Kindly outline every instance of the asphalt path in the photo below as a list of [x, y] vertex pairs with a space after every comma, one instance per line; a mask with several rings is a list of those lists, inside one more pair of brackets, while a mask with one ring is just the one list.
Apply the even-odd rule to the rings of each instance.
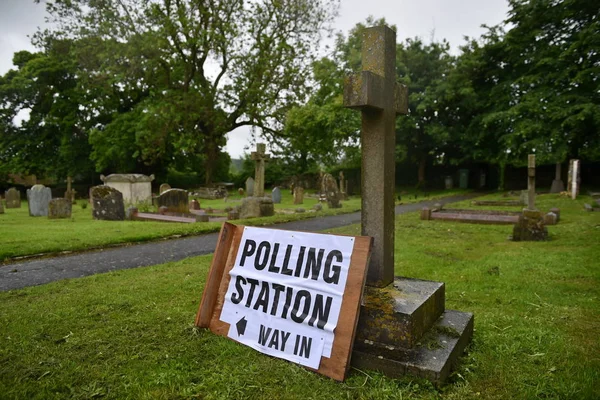
[[[155, 265], [212, 253], [216, 246], [218, 233], [159, 241], [80, 253], [49, 258], [44, 258], [7, 264], [0, 266], [0, 291], [14, 290], [30, 286], [40, 285], [63, 279], [76, 278], [118, 270]], [[322, 231], [343, 226], [360, 223], [361, 212], [309, 219], [274, 225], [271, 228], [303, 231]], [[395, 206], [396, 215], [417, 211], [424, 207], [439, 203], [446, 204], [460, 201], [473, 197], [472, 195], [461, 195], [417, 203]]]

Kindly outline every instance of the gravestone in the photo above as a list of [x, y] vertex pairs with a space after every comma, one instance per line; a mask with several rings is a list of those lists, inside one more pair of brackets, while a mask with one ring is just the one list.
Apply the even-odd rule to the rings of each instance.
[[194, 199], [195, 200], [190, 201], [189, 205], [189, 209], [192, 210], [200, 210], [200, 203], [198, 201]]
[[72, 204], [75, 203], [75, 198], [76, 192], [72, 187], [72, 179], [69, 175], [67, 178], [67, 190], [65, 191], [64, 198], [69, 200]]
[[168, 183], [164, 183], [160, 185], [159, 190], [159, 194], [161, 194], [166, 191], [172, 188], [171, 187]]
[[264, 185], [265, 163], [270, 159], [270, 155], [266, 154], [266, 145], [263, 143], [257, 143], [256, 147], [256, 151], [251, 153], [251, 157], [255, 162], [255, 182], [253, 194], [254, 197], [264, 197]]
[[345, 180], [343, 171], [339, 171], [339, 184], [340, 198], [343, 200], [347, 200], [347, 181]]
[[52, 197], [50, 188], [48, 188], [43, 185], [38, 184], [31, 187], [33, 188], [27, 190], [27, 196], [30, 216], [48, 216], [48, 205]]
[[338, 188], [336, 181], [331, 174], [323, 174], [321, 186], [321, 192], [325, 194], [327, 203], [329, 208], [341, 208], [341, 204], [340, 202], [341, 198], [341, 194]]
[[246, 191], [245, 189], [245, 191], [247, 196], [253, 196], [254, 190], [255, 182], [254, 178], [250, 177], [248, 177], [245, 182]]
[[546, 240], [548, 236], [548, 232], [544, 222], [544, 217], [541, 212], [535, 208], [535, 155], [528, 155], [528, 179], [527, 202], [527, 207], [520, 216], [518, 222], [513, 228], [513, 241], [541, 241]]
[[[361, 225], [362, 235], [373, 237], [374, 242], [354, 345], [353, 363], [357, 366], [381, 370], [392, 377], [410, 373], [418, 375], [436, 382], [442, 382], [448, 377], [451, 367], [467, 345], [473, 332], [473, 314], [444, 309], [444, 283], [394, 278], [395, 168], [395, 114], [408, 114], [408, 95], [407, 88], [396, 83], [396, 36], [394, 31], [386, 26], [364, 29], [362, 52], [362, 72], [347, 78], [344, 87], [344, 106], [361, 110], [362, 198]], [[443, 350], [438, 352], [418, 343], [427, 331]], [[445, 329], [450, 329], [455, 333], [452, 337], [440, 333]]]
[[568, 181], [567, 191], [573, 200], [575, 200], [579, 194], [580, 176], [580, 161], [575, 159], [571, 159], [569, 164]]
[[303, 204], [304, 192], [304, 188], [299, 186], [294, 189], [294, 204], [296, 205]]
[[564, 191], [565, 189], [564, 184], [561, 177], [561, 164], [559, 161], [557, 164], [556, 162], [555, 173], [555, 178], [552, 183], [550, 191], [550, 193], [559, 193]]
[[55, 219], [70, 218], [72, 210], [72, 200], [69, 198], [57, 198], [50, 200], [49, 206], [48, 219]]
[[313, 210], [317, 212], [322, 211], [323, 206], [321, 205], [323, 204], [318, 203], [314, 205], [313, 206]]
[[271, 195], [273, 203], [275, 204], [279, 204], [281, 203], [282, 197], [281, 191], [279, 187], [274, 187], [276, 188], [273, 188]]
[[243, 199], [239, 209], [240, 217], [241, 219], [258, 217], [263, 216], [270, 216], [274, 215], [274, 208], [273, 203], [271, 199], [267, 197], [248, 197]]
[[184, 213], [189, 213], [189, 204], [188, 195], [187, 191], [180, 189], [169, 189], [162, 193], [161, 193], [158, 199], [158, 207], [165, 206], [169, 212]]
[[104, 185], [101, 185], [90, 188], [90, 195], [93, 206], [92, 214], [94, 219], [98, 220], [121, 221], [125, 219], [125, 207], [122, 193], [116, 189], [112, 187]]
[[20, 208], [21, 206], [21, 196], [20, 191], [14, 188], [9, 188], [5, 193], [6, 207], [7, 209], [12, 208]]

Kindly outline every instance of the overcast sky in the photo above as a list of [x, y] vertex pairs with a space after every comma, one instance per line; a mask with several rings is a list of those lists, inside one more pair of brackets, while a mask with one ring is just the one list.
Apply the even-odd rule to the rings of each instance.
[[[420, 37], [427, 42], [432, 38], [437, 41], [447, 39], [452, 47], [453, 53], [457, 54], [458, 46], [464, 42], [463, 36], [478, 37], [484, 32], [480, 25], [496, 25], [505, 19], [508, 8], [507, 0], [342, 0], [340, 14], [334, 27], [346, 34], [356, 23], [363, 22], [370, 15], [376, 18], [385, 17], [387, 22], [397, 26], [397, 40], [401, 41], [410, 37]], [[37, 4], [32, 0], [0, 0], [0, 74], [6, 73], [12, 67], [12, 54], [20, 50], [34, 50], [29, 38], [39, 27], [44, 28], [45, 9], [43, 4]], [[244, 127], [230, 133], [226, 149], [234, 159], [241, 156], [249, 142], [249, 128]]]

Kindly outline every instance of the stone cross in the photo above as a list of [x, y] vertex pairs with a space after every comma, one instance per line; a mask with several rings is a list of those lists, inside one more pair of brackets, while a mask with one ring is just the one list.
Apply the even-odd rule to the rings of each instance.
[[253, 197], [264, 197], [264, 186], [265, 162], [270, 159], [270, 155], [266, 154], [266, 145], [263, 143], [257, 143], [256, 151], [251, 153], [251, 157], [255, 162], [255, 178], [254, 190]]
[[374, 237], [374, 244], [367, 276], [367, 285], [383, 288], [394, 281], [394, 234], [395, 208], [394, 201], [395, 179], [395, 122], [396, 114], [408, 114], [408, 91], [406, 87], [396, 83], [395, 65], [396, 55], [396, 33], [386, 25], [365, 29], [362, 48], [362, 73], [346, 77], [344, 92], [344, 106], [361, 110], [362, 120], [361, 137], [362, 159], [361, 181], [362, 189], [362, 214], [361, 218], [362, 234]]
[[535, 210], [535, 194], [536, 196], [535, 189], [535, 155], [531, 154], [528, 157], [528, 204], [527, 208], [530, 210]]
[[71, 176], [68, 176], [67, 179], [67, 191], [70, 192], [71, 192], [72, 179]]

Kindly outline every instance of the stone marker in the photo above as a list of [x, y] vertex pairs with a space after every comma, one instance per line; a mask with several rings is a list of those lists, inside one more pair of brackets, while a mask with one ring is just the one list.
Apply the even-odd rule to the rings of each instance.
[[263, 143], [257, 143], [256, 147], [256, 151], [251, 153], [251, 157], [255, 162], [255, 183], [253, 195], [255, 197], [264, 197], [264, 185], [265, 163], [270, 159], [270, 155], [266, 154], [266, 145]]
[[14, 188], [9, 188], [5, 193], [6, 207], [7, 209], [12, 208], [20, 208], [21, 206], [21, 196], [20, 191]]
[[[403, 278], [394, 279], [395, 167], [395, 114], [406, 114], [408, 110], [408, 93], [406, 87], [396, 84], [396, 36], [394, 31], [386, 26], [365, 29], [362, 48], [362, 72], [346, 79], [344, 87], [344, 106], [360, 109], [362, 118], [361, 139], [362, 167], [361, 171], [362, 191], [361, 225], [363, 234], [374, 238], [365, 291], [358, 324], [352, 361], [357, 366], [381, 370], [391, 376], [399, 376], [409, 372], [437, 382], [442, 382], [448, 377], [451, 367], [467, 345], [473, 332], [473, 315], [444, 309], [444, 284]], [[444, 350], [435, 352], [425, 346], [418, 346], [419, 341], [434, 325], [442, 330], [451, 328], [456, 337], [445, 335], [436, 330], [431, 333]]]
[[519, 218], [517, 223], [513, 228], [513, 241], [541, 241], [546, 240], [548, 236], [548, 232], [544, 222], [544, 217], [541, 212], [535, 208], [535, 155], [528, 155], [528, 179], [527, 202], [527, 207]]
[[72, 187], [72, 180], [71, 176], [67, 176], [67, 190], [65, 191], [64, 198], [70, 200], [72, 204], [75, 203], [75, 196], [76, 192]]
[[190, 201], [189, 205], [189, 209], [192, 210], [200, 210], [200, 203], [195, 199], [194, 199]]
[[249, 196], [253, 196], [254, 190], [255, 182], [254, 178], [250, 177], [248, 177], [245, 182], [246, 191], [246, 195]]
[[343, 200], [347, 200], [348, 196], [347, 195], [347, 181], [345, 180], [343, 171], [339, 171], [339, 184], [340, 198]]
[[90, 192], [93, 205], [93, 209], [92, 213], [94, 219], [99, 220], [121, 221], [125, 219], [125, 210], [123, 196], [121, 192], [114, 188], [104, 185], [100, 185], [91, 188]]
[[547, 225], [556, 225], [557, 223], [557, 215], [551, 212], [548, 213], [544, 215], [544, 224]]
[[282, 199], [282, 196], [281, 191], [279, 187], [275, 187], [272, 191], [271, 196], [274, 204], [280, 204]]
[[580, 176], [580, 161], [573, 158], [570, 162], [568, 178], [568, 185], [567, 190], [572, 199], [575, 200], [579, 194]]
[[241, 196], [243, 196], [244, 192], [244, 189], [242, 188], [238, 188], [238, 194]]
[[152, 196], [151, 183], [154, 179], [154, 175], [147, 176], [143, 174], [112, 174], [107, 176], [101, 175], [100, 178], [104, 183], [104, 185], [111, 187], [117, 190], [122, 194], [124, 202], [128, 204], [136, 204], [141, 203], [152, 204]]
[[240, 207], [240, 217], [241, 219], [258, 217], [263, 216], [270, 216], [274, 215], [274, 209], [273, 202], [270, 198], [266, 197], [248, 197], [243, 199]]
[[55, 219], [70, 218], [72, 210], [72, 200], [69, 198], [57, 198], [50, 200], [49, 206], [48, 219]]
[[558, 208], [551, 208], [549, 211], [549, 212], [554, 213], [557, 217], [556, 223], [557, 221], [557, 224], [560, 220], [560, 209]]
[[46, 186], [39, 184], [35, 184], [32, 188], [27, 190], [27, 196], [30, 216], [48, 216], [48, 205], [52, 197], [50, 188], [44, 187]]
[[171, 187], [168, 183], [164, 183], [160, 185], [159, 190], [159, 194], [161, 194], [166, 191], [172, 188]]
[[341, 194], [338, 188], [336, 180], [334, 179], [332, 175], [327, 173], [323, 175], [321, 185], [321, 192], [325, 194], [327, 203], [329, 208], [341, 208], [342, 206], [340, 202], [341, 198]]
[[306, 210], [303, 208], [296, 208], [295, 211], [295, 213], [305, 213]]
[[557, 163], [556, 164], [555, 174], [555, 178], [553, 181], [551, 186], [550, 193], [559, 193], [564, 191], [565, 190], [563, 180], [562, 182], [561, 175], [561, 163], [559, 162]]
[[594, 211], [592, 206], [590, 204], [586, 203], [584, 203], [584, 207], [585, 211], [589, 212], [593, 212]]
[[294, 198], [294, 204], [296, 205], [303, 204], [304, 192], [304, 188], [299, 186], [294, 189], [294, 194], [293, 192]]
[[531, 154], [528, 157], [528, 200], [527, 205], [529, 210], [535, 210], [535, 195], [536, 197], [535, 188], [535, 155]]
[[180, 189], [169, 189], [162, 193], [161, 193], [158, 199], [158, 207], [166, 206], [169, 212], [184, 213], [184, 214], [189, 212], [189, 207], [188, 192], [184, 190]]
[[128, 220], [134, 220], [137, 215], [139, 212], [138, 208], [137, 207], [129, 206], [125, 211], [125, 218]]
[[420, 219], [423, 220], [431, 220], [432, 210], [427, 207], [423, 207], [420, 214]]

